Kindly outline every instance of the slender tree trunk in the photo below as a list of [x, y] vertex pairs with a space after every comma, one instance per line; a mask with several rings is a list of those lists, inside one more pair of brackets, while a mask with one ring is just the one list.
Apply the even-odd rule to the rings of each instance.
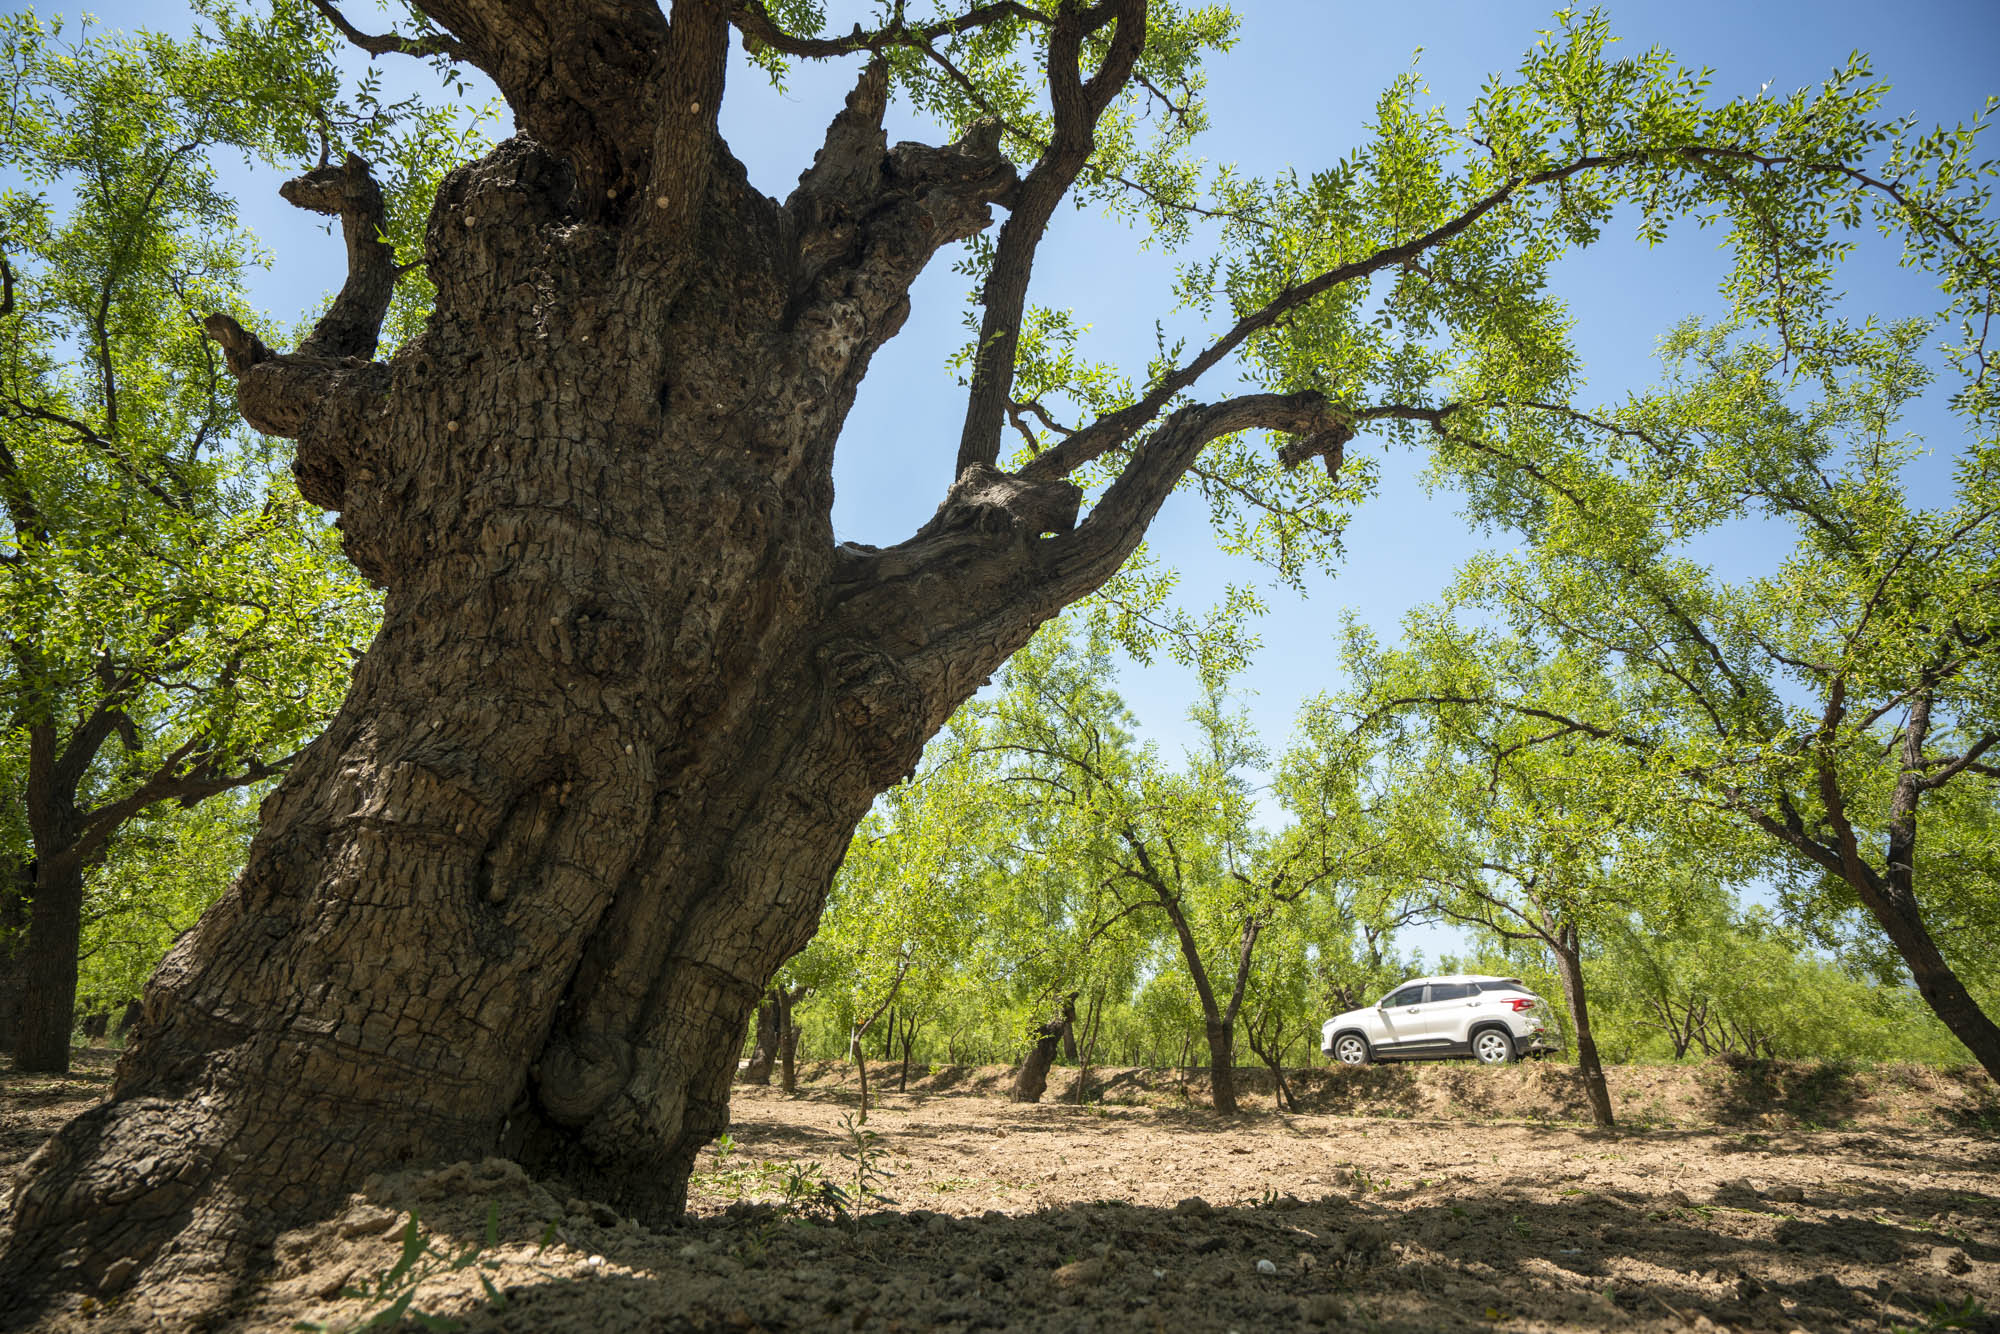
[[1204, 1027], [1209, 1051], [1213, 1107], [1220, 1113], [1234, 1115], [1238, 1110], [1235, 1082], [1234, 1027], [1220, 1018], [1207, 1022]]
[[[1080, 1044], [1077, 1059], [1078, 1072], [1072, 1098], [1075, 1104], [1081, 1106], [1087, 1101], [1089, 1076], [1101, 1020], [1104, 996], [1101, 991], [1094, 995], [1086, 1011], [1084, 1026], [1084, 1036]], [[1071, 1025], [1064, 1031], [1072, 1032], [1075, 1025]]]
[[796, 1093], [796, 1054], [799, 1037], [794, 1008], [803, 997], [803, 987], [795, 992], [779, 992], [779, 1014], [780, 1032], [779, 1047], [781, 1088], [787, 1095]]
[[1289, 1040], [1281, 1043], [1282, 1021], [1267, 1017], [1263, 1026], [1245, 1021], [1245, 1033], [1253, 1051], [1272, 1073], [1274, 1080], [1274, 1107], [1279, 1110], [1296, 1110], [1296, 1105], [1285, 1080], [1282, 1063], [1284, 1053], [1290, 1044]]
[[14, 1049], [16, 1069], [23, 1071], [59, 1073], [69, 1069], [70, 1040], [75, 1021], [75, 1003], [84, 883], [83, 869], [73, 857], [39, 857], [28, 931], [20, 954], [21, 1000]]
[[1565, 928], [1555, 951], [1561, 983], [1572, 1018], [1576, 1045], [1576, 1062], [1591, 1108], [1594, 1123], [1601, 1127], [1612, 1127], [1615, 1121], [1607, 1084], [1592, 1032], [1581, 964], [1579, 943], [1573, 928]]
[[1036, 1037], [1017, 1072], [1010, 1100], [1019, 1103], [1039, 1103], [1046, 1089], [1049, 1071], [1054, 1062], [1063, 1033], [1067, 1031], [1073, 1019], [1074, 996], [1063, 1001], [1061, 1010], [1036, 1030]]
[[745, 1084], [768, 1086], [776, 1057], [779, 1038], [779, 1010], [781, 1002], [776, 993], [769, 995], [759, 1004], [754, 1017], [755, 1033], [752, 1053], [740, 1079]]
[[913, 1015], [907, 1017], [901, 1039], [902, 1051], [902, 1062], [899, 1080], [899, 1092], [907, 1092], [907, 1084], [912, 1056], [914, 1038], [919, 1026], [917, 1018]]
[[1863, 866], [1864, 875], [1849, 878], [1850, 885], [1896, 947], [1907, 966], [1921, 996], [1953, 1035], [1967, 1048], [1991, 1078], [2000, 1083], [2000, 1026], [1984, 1011], [1938, 949], [1909, 885], [1906, 870], [1895, 863], [1896, 855], [1914, 856], [1910, 846], [1899, 849], [1892, 837], [1890, 850], [1891, 868], [1898, 874], [1880, 878]]
[[852, 1049], [854, 1060], [858, 1070], [860, 1093], [860, 1105], [858, 1123], [866, 1124], [870, 1108], [868, 1072], [866, 1053], [859, 1041], [855, 1041]]

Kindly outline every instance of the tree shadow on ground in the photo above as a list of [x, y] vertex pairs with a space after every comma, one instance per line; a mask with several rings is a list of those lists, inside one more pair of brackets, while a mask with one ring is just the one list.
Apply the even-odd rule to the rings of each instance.
[[1706, 1095], [1705, 1109], [1719, 1125], [1755, 1123], [1775, 1114], [1808, 1125], [1837, 1125], [1853, 1121], [1867, 1092], [1854, 1066], [1837, 1062], [1797, 1062], [1725, 1058], [1703, 1069], [1700, 1079]]
[[1752, 1211], [1591, 1198], [1552, 1204], [1502, 1193], [1440, 1198], [1401, 1210], [1345, 1198], [1197, 1210], [1099, 1202], [968, 1219], [893, 1209], [831, 1224], [807, 1224], [776, 1211], [694, 1221], [669, 1232], [592, 1241], [625, 1277], [509, 1284], [506, 1309], [475, 1311], [467, 1332], [591, 1327], [607, 1334], [628, 1329], [1109, 1330], [1295, 1328], [1356, 1323], [1391, 1332], [1486, 1327], [1526, 1318], [1563, 1330], [1731, 1328], [1848, 1328], [1860, 1323], [1921, 1323], [1939, 1305], [1957, 1306], [1969, 1296], [1967, 1282], [1922, 1262], [1933, 1239], [1921, 1231], [1862, 1219], [1815, 1221]]

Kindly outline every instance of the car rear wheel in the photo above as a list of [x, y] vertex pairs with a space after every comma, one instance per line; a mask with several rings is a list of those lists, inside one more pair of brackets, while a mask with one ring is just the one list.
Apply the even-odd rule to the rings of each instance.
[[1483, 1029], [1473, 1037], [1472, 1044], [1473, 1053], [1478, 1063], [1495, 1065], [1509, 1063], [1515, 1059], [1516, 1052], [1512, 1038], [1505, 1031], [1495, 1028]]
[[1334, 1059], [1344, 1066], [1357, 1067], [1369, 1064], [1371, 1057], [1369, 1047], [1365, 1039], [1355, 1034], [1344, 1034], [1335, 1041], [1333, 1049]]

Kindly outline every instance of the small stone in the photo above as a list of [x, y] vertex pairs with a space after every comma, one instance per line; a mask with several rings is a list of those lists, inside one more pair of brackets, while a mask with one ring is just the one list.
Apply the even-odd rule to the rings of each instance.
[[1196, 1196], [1183, 1199], [1174, 1207], [1176, 1213], [1191, 1216], [1205, 1216], [1213, 1212], [1212, 1206], [1202, 1197]]
[[106, 1270], [98, 1284], [98, 1291], [107, 1295], [119, 1292], [128, 1286], [137, 1271], [137, 1262], [128, 1257], [115, 1260]]
[[1054, 1271], [1053, 1278], [1058, 1285], [1064, 1287], [1079, 1287], [1094, 1286], [1104, 1279], [1107, 1267], [1103, 1258], [1094, 1257], [1064, 1265]]
[[1256, 1270], [1261, 1275], [1274, 1276], [1278, 1273], [1277, 1265], [1269, 1259], [1259, 1259], [1256, 1263]]
[[589, 1267], [595, 1268], [602, 1267], [605, 1263], [605, 1257], [599, 1254], [593, 1254], [587, 1258], [586, 1263]]
[[1310, 1274], [1316, 1265], [1316, 1257], [1310, 1252], [1302, 1250], [1296, 1254], [1296, 1265], [1300, 1274]]
[[1968, 1273], [1971, 1268], [1971, 1262], [1963, 1250], [1955, 1247], [1939, 1246], [1931, 1249], [1929, 1257], [1933, 1267], [1945, 1273], [1956, 1276]]

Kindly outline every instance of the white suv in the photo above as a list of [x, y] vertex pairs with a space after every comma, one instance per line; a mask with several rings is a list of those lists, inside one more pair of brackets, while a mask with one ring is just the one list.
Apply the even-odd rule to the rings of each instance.
[[1363, 1066], [1372, 1060], [1471, 1057], [1484, 1064], [1505, 1064], [1522, 1055], [1539, 1055], [1558, 1049], [1542, 1022], [1547, 1006], [1517, 979], [1470, 975], [1454, 975], [1409, 980], [1371, 1008], [1346, 1012], [1327, 1021], [1322, 1030], [1321, 1052], [1342, 1065]]

